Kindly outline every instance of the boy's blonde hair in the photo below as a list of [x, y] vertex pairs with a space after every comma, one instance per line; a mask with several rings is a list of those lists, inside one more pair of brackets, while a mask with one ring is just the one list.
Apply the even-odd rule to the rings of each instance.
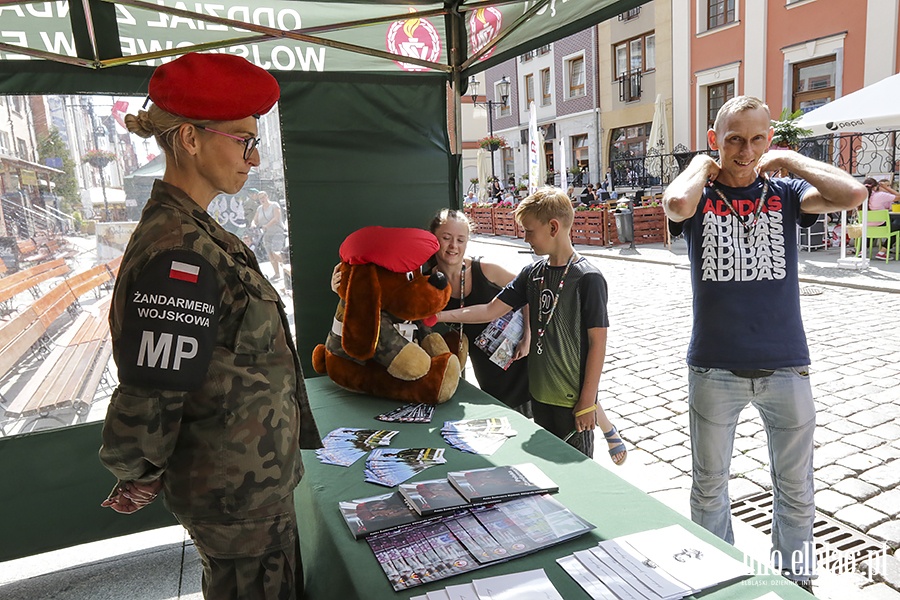
[[714, 123], [713, 129], [717, 134], [720, 133], [720, 126], [726, 117], [746, 110], [764, 109], [767, 115], [771, 118], [768, 105], [758, 98], [751, 96], [737, 96], [724, 103], [717, 113]]
[[571, 201], [564, 190], [554, 187], [546, 186], [538, 189], [532, 194], [524, 199], [517, 207], [514, 214], [517, 221], [521, 223], [524, 217], [529, 216], [545, 224], [556, 218], [564, 229], [571, 229], [574, 218], [574, 211]]

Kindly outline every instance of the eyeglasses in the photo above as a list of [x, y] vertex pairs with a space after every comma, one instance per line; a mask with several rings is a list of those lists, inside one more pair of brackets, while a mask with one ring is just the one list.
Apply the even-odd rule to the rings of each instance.
[[247, 161], [250, 157], [254, 149], [256, 149], [260, 141], [260, 138], [252, 136], [246, 138], [227, 133], [198, 124], [194, 123], [194, 126], [200, 129], [225, 136], [238, 141], [244, 145], [243, 157]]

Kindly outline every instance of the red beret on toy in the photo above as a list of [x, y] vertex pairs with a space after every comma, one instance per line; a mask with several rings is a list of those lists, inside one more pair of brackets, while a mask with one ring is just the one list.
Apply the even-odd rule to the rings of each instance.
[[419, 269], [439, 248], [438, 239], [431, 233], [422, 229], [410, 228], [392, 228], [377, 226], [369, 226], [351, 233], [342, 244], [339, 253], [342, 261], [351, 265], [366, 264], [374, 264], [396, 273], [403, 273]]
[[154, 72], [149, 83], [149, 97], [158, 107], [170, 113], [191, 119], [219, 121], [231, 121], [264, 114], [269, 111], [279, 98], [280, 90], [276, 79], [265, 70], [236, 55], [189, 53], [159, 67]]

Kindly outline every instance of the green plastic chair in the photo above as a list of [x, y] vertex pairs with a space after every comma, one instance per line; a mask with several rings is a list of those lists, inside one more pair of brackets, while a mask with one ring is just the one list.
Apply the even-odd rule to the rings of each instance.
[[[895, 260], [900, 260], [900, 231], [891, 232], [890, 227], [890, 219], [888, 210], [869, 210], [867, 213], [867, 220], [868, 224], [866, 232], [866, 240], [887, 239], [885, 262], [889, 262], [892, 240], [894, 245]], [[856, 246], [857, 254], [859, 254], [862, 240], [862, 237], [856, 239]], [[871, 243], [869, 246], [869, 257], [871, 260], [875, 244]], [[883, 223], [880, 225], [873, 225], [873, 223]], [[860, 219], [862, 214], [860, 211]]]

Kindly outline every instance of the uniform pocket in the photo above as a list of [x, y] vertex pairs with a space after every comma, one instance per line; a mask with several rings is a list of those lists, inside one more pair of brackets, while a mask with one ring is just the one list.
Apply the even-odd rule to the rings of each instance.
[[278, 306], [280, 299], [273, 287], [260, 275], [254, 271], [248, 270], [242, 277], [242, 283], [248, 296], [248, 303], [236, 335], [234, 352], [238, 354], [255, 354], [268, 352], [272, 350], [275, 336], [281, 328], [281, 322]]

